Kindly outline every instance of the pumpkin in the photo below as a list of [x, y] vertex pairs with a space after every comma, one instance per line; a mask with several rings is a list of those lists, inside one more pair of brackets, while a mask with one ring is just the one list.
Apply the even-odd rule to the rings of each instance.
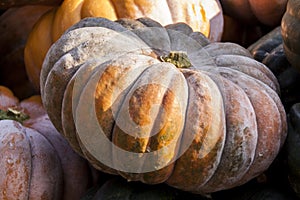
[[300, 70], [300, 47], [299, 49], [300, 43], [300, 32], [298, 26], [299, 28], [300, 22], [300, 15], [299, 11], [300, 7], [300, 2], [296, 0], [289, 0], [288, 2], [286, 11], [282, 19], [281, 24], [281, 32], [283, 40], [284, 49], [286, 56], [288, 60], [292, 65], [294, 67], [299, 70]]
[[283, 40], [281, 34], [281, 28], [282, 27], [278, 26], [248, 47], [248, 49], [256, 60], [266, 65], [273, 73], [276, 77], [279, 83], [281, 92], [280, 97], [285, 108], [285, 110], [290, 110], [291, 106], [296, 103], [300, 101], [300, 92], [298, 86], [300, 83], [300, 72], [293, 67], [291, 65], [288, 60], [284, 50], [283, 44]]
[[193, 32], [192, 28], [184, 23], [177, 23], [164, 26], [148, 18], [130, 19], [120, 19], [114, 22], [104, 18], [86, 18], [70, 28], [49, 50], [44, 61], [41, 73], [41, 96], [48, 114], [55, 127], [69, 142], [77, 152], [87, 158], [95, 168], [111, 174], [119, 174], [129, 180], [153, 184], [165, 182], [173, 187], [192, 192], [205, 194], [237, 186], [244, 183], [257, 176], [269, 167], [284, 143], [286, 135], [286, 114], [278, 95], [279, 87], [276, 78], [266, 66], [253, 59], [249, 51], [235, 43], [211, 43], [201, 32]]
[[39, 90], [40, 84], [39, 85], [40, 70], [45, 56], [49, 48], [69, 27], [77, 22], [81, 19], [87, 17], [103, 17], [112, 20], [125, 17], [132, 18], [137, 18], [145, 16], [150, 17], [165, 25], [168, 24], [178, 22], [185, 22], [191, 25], [194, 29], [203, 33], [214, 41], [220, 41], [223, 29], [223, 18], [222, 9], [218, 0], [213, 0], [209, 1], [203, 0], [198, 0], [194, 1], [186, 0], [163, 1], [159, 0], [134, 1], [124, 0], [105, 1], [89, 0], [65, 0], [62, 5], [46, 14], [37, 22], [28, 39], [25, 50], [25, 62], [28, 75], [36, 88]]
[[104, 184], [98, 185], [90, 189], [82, 199], [82, 200], [103, 199], [108, 199], [121, 200], [125, 199], [130, 200], [136, 199], [151, 200], [164, 200], [162, 199], [179, 200], [184, 198], [192, 200], [195, 199], [201, 200], [205, 198], [198, 195], [197, 198], [192, 195], [188, 193], [183, 192], [170, 187], [164, 184], [154, 185], [148, 185], [140, 183], [134, 182], [128, 182], [121, 178], [115, 177], [106, 181]]
[[299, 123], [300, 125], [300, 119], [299, 115], [300, 111], [300, 103], [295, 103], [291, 108], [289, 111], [289, 121], [288, 119], [289, 128], [286, 147], [287, 151], [287, 156], [289, 171], [289, 180], [291, 184], [291, 185], [298, 197], [300, 197], [300, 169], [299, 171], [300, 165], [299, 153], [300, 145], [300, 129]]
[[11, 89], [17, 97], [21, 99], [28, 98], [36, 92], [30, 82], [26, 73], [24, 61], [24, 51], [26, 40], [34, 24], [42, 14], [53, 7], [49, 6], [22, 6], [24, 7], [12, 8], [5, 11], [0, 17], [0, 55], [1, 53], [0, 62], [0, 85], [4, 85]]
[[63, 0], [4, 0], [6, 1], [1, 1], [0, 5], [0, 9], [8, 9], [13, 7], [17, 7], [31, 5], [39, 5], [52, 6], [59, 5], [59, 3]]
[[247, 47], [262, 37], [265, 33], [265, 27], [260, 25], [251, 25], [243, 23], [237, 19], [224, 14], [224, 25], [223, 32], [221, 40], [223, 42], [231, 42], [236, 43], [244, 47]]
[[270, 0], [220, 0], [224, 13], [247, 24], [263, 24], [269, 26], [276, 26], [280, 25], [281, 19], [284, 14], [288, 0], [280, 0], [276, 1]]
[[57, 131], [49, 119], [42, 105], [41, 99], [39, 95], [32, 96], [20, 102], [8, 88], [0, 85], [0, 137], [1, 141], [0, 150], [0, 161], [1, 165], [0, 174], [0, 199], [79, 199], [95, 181], [99, 173], [89, 165], [87, 161], [75, 153], [67, 142]]
[[212, 199], [216, 200], [220, 199], [220, 200], [224, 199], [239, 200], [296, 200], [298, 199], [289, 188], [286, 188], [282, 183], [282, 181], [280, 185], [274, 185], [271, 183], [260, 183], [256, 181], [251, 181], [244, 185], [229, 190], [218, 192], [213, 194]]

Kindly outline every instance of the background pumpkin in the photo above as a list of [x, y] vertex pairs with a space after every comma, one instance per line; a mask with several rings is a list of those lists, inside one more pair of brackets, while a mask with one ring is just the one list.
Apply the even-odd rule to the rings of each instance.
[[281, 92], [280, 97], [286, 110], [290, 110], [291, 106], [300, 101], [300, 92], [298, 86], [300, 83], [300, 73], [296, 68], [292, 67], [288, 60], [284, 50], [282, 37], [281, 32], [281, 28], [282, 27], [278, 26], [267, 34], [262, 37], [254, 43], [248, 47], [248, 49], [256, 60], [266, 65], [273, 73], [276, 77], [279, 83]]
[[59, 5], [59, 3], [63, 0], [4, 0], [6, 1], [1, 1], [0, 8], [1, 9], [8, 9], [13, 7], [17, 7], [29, 5], [39, 5], [52, 6]]
[[52, 43], [56, 41], [69, 27], [76, 23], [81, 19], [87, 17], [103, 17], [112, 20], [125, 17], [129, 18], [150, 17], [165, 25], [177, 22], [185, 22], [191, 25], [194, 30], [202, 32], [213, 41], [220, 41], [223, 29], [223, 16], [221, 7], [218, 0], [210, 0], [212, 1], [200, 0], [193, 1], [185, 0], [164, 1], [158, 0], [142, 0], [138, 1], [122, 0], [106, 0], [102, 1], [92, 0], [65, 0], [62, 5], [43, 16], [35, 26], [31, 33], [26, 45], [25, 52], [25, 59], [26, 67], [30, 79], [33, 83], [35, 87], [39, 89], [39, 73], [45, 56]]
[[89, 165], [87, 161], [76, 154], [69, 145], [68, 143], [56, 130], [49, 119], [42, 105], [40, 96], [33, 96], [20, 102], [7, 87], [0, 86], [0, 136], [1, 140], [0, 151], [0, 161], [1, 165], [0, 174], [0, 190], [1, 188], [0, 199], [63, 199], [67, 200], [72, 199], [79, 199], [98, 179], [99, 173]]
[[281, 31], [283, 39], [284, 50], [287, 58], [292, 65], [294, 67], [299, 70], [300, 70], [300, 32], [298, 27], [300, 26], [300, 12], [299, 14], [300, 6], [300, 2], [297, 0], [289, 0], [287, 6], [286, 12], [282, 18], [281, 25]]
[[0, 62], [0, 85], [4, 85], [10, 88], [18, 98], [22, 99], [27, 98], [32, 95], [39, 91], [34, 91], [34, 89], [28, 78], [25, 68], [24, 57], [24, 50], [26, 41], [29, 33], [40, 16], [53, 7], [47, 6], [22, 6], [24, 7], [12, 8], [5, 11], [0, 17], [0, 55], [1, 53]]
[[299, 103], [295, 103], [291, 108], [289, 112], [289, 129], [286, 147], [287, 149], [287, 157], [289, 169], [289, 178], [291, 185], [298, 197], [300, 197], [300, 169], [299, 171], [300, 163], [299, 155], [300, 143], [300, 112], [300, 105]]
[[[148, 18], [141, 18], [136, 20], [124, 19], [113, 22], [104, 18], [88, 18], [71, 27], [50, 49], [45, 59], [41, 73], [41, 93], [44, 105], [55, 127], [65, 136], [76, 151], [87, 158], [96, 168], [108, 173], [119, 174], [129, 180], [140, 181], [150, 184], [155, 184], [165, 182], [173, 187], [192, 192], [204, 194], [226, 189], [240, 185], [257, 176], [269, 167], [285, 141], [286, 133], [286, 115], [277, 93], [280, 89], [276, 78], [266, 66], [252, 58], [250, 53], [244, 48], [234, 43], [211, 43], [202, 33], [194, 32], [187, 24], [181, 23], [164, 26]], [[134, 156], [157, 151], [169, 144], [167, 150], [155, 160], [140, 159], [136, 161]], [[104, 135], [116, 145], [130, 154], [122, 156], [102, 142], [107, 140]], [[137, 173], [129, 170], [138, 168], [143, 170], [154, 165], [156, 170]], [[158, 114], [156, 109], [152, 114], [149, 109], [156, 104], [164, 110], [163, 114]], [[111, 159], [112, 165], [103, 162], [103, 157]], [[192, 65], [189, 69], [175, 68], [174, 64], [178, 67], [189, 67], [188, 59]], [[186, 57], [173, 51], [187, 52]], [[180, 153], [184, 153], [179, 159], [173, 162]], [[160, 130], [154, 135], [149, 136], [155, 130]], [[130, 129], [131, 125], [142, 129]], [[172, 64], [163, 62], [169, 59]], [[180, 151], [177, 145], [181, 145]], [[99, 125], [103, 131], [99, 130]]]
[[276, 26], [280, 25], [281, 19], [286, 9], [286, 5], [288, 0], [275, 0], [277, 1], [269, 0], [220, 0], [223, 9], [225, 14], [241, 21], [247, 24], [263, 24], [269, 26]]

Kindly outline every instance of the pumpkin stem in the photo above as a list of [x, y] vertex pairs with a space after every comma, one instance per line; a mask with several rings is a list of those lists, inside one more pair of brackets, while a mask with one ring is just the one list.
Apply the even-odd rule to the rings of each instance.
[[188, 57], [186, 52], [178, 51], [172, 51], [166, 56], [160, 56], [160, 60], [164, 62], [168, 62], [173, 64], [174, 65], [178, 68], [187, 68], [191, 67], [191, 63]]
[[14, 120], [19, 122], [22, 123], [26, 120], [29, 119], [29, 115], [28, 115], [21, 111], [17, 110], [13, 108], [7, 108], [9, 109], [5, 110], [0, 109], [0, 120], [6, 120], [4, 119], [10, 120]]

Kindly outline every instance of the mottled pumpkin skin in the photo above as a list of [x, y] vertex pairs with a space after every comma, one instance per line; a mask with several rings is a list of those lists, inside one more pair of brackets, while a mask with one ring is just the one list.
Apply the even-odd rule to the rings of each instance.
[[24, 7], [11, 8], [5, 11], [0, 17], [0, 55], [1, 53], [0, 62], [0, 85], [4, 85], [10, 88], [18, 98], [22, 99], [27, 98], [39, 91], [35, 91], [27, 75], [25, 67], [24, 58], [24, 50], [27, 38], [31, 30], [36, 22], [42, 14], [54, 7], [48, 6], [22, 6]]
[[[58, 131], [66, 137], [74, 149], [89, 160], [96, 168], [111, 174], [119, 174], [127, 179], [152, 184], [165, 182], [173, 187], [192, 192], [205, 194], [234, 187], [242, 184], [259, 175], [269, 167], [285, 141], [287, 128], [285, 111], [278, 95], [280, 91], [276, 77], [265, 65], [253, 59], [249, 51], [235, 43], [212, 43], [202, 34], [194, 31], [187, 24], [181, 23], [164, 26], [148, 18], [130, 19], [121, 19], [114, 22], [104, 18], [86, 18], [73, 26], [50, 48], [45, 59], [41, 73], [41, 95], [48, 114]], [[171, 52], [186, 52], [192, 66], [188, 68], [177, 68], [174, 64], [161, 61]], [[112, 149], [102, 142], [108, 141], [130, 154], [122, 157], [117, 148]], [[156, 159], [151, 160], [144, 157], [153, 152], [160, 152]], [[136, 167], [144, 172], [130, 171]], [[142, 156], [137, 161], [136, 156]], [[109, 161], [103, 161], [104, 156]], [[149, 170], [152, 166], [156, 169]]]
[[40, 70], [44, 59], [47, 52], [50, 47], [68, 28], [76, 23], [81, 19], [88, 17], [102, 17], [114, 20], [121, 18], [129, 18], [150, 17], [165, 25], [178, 22], [185, 22], [191, 25], [194, 30], [202, 32], [213, 41], [220, 41], [223, 30], [223, 16], [222, 9], [218, 0], [210, 0], [212, 1], [200, 0], [193, 1], [185, 0], [176, 0], [172, 1], [160, 0], [140, 0], [136, 1], [126, 0], [65, 0], [61, 5], [43, 16], [37, 23], [29, 36], [25, 50], [25, 61], [28, 74], [36, 89], [40, 88], [39, 80]]
[[281, 32], [283, 40], [284, 49], [286, 56], [288, 60], [292, 65], [294, 67], [300, 71], [300, 32], [298, 27], [300, 26], [300, 12], [299, 14], [300, 6], [300, 2], [296, 0], [289, 0], [287, 6], [286, 12], [282, 18], [281, 25]]
[[269, 0], [222, 0], [220, 1], [224, 11], [224, 13], [247, 24], [259, 24], [259, 23], [270, 26], [275, 26], [279, 25], [282, 17], [285, 11], [287, 2], [289, 0], [275, 0], [277, 1]]
[[[40, 96], [33, 96], [20, 102], [7, 87], [0, 86], [0, 107], [1, 111], [6, 111], [10, 109], [16, 110], [24, 113], [30, 117], [21, 123], [8, 118], [0, 121], [0, 134], [1, 140], [0, 151], [1, 155], [0, 160], [1, 165], [0, 174], [0, 199], [63, 199], [67, 200], [72, 199], [79, 199], [92, 184], [92, 169], [89, 165], [86, 160], [77, 155], [72, 149], [68, 143], [57, 131], [49, 119], [42, 105]], [[95, 173], [94, 178], [98, 177]]]

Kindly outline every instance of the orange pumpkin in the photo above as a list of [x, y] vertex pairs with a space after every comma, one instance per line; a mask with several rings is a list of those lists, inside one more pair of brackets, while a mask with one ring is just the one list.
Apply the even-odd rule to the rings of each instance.
[[175, 0], [171, 1], [161, 0], [137, 0], [139, 1], [125, 0], [65, 0], [62, 5], [46, 14], [37, 22], [28, 39], [25, 50], [25, 60], [27, 72], [30, 79], [33, 83], [35, 88], [39, 88], [39, 80], [40, 70], [45, 56], [52, 43], [56, 41], [68, 28], [80, 20], [87, 17], [103, 17], [112, 20], [125, 17], [129, 18], [150, 17], [164, 25], [179, 22], [185, 22], [191, 25], [194, 30], [202, 32], [213, 41], [217, 41], [221, 39], [223, 28], [223, 20], [222, 9], [218, 0], [210, 0], [212, 1], [202, 0], [191, 1], [189, 0]]

